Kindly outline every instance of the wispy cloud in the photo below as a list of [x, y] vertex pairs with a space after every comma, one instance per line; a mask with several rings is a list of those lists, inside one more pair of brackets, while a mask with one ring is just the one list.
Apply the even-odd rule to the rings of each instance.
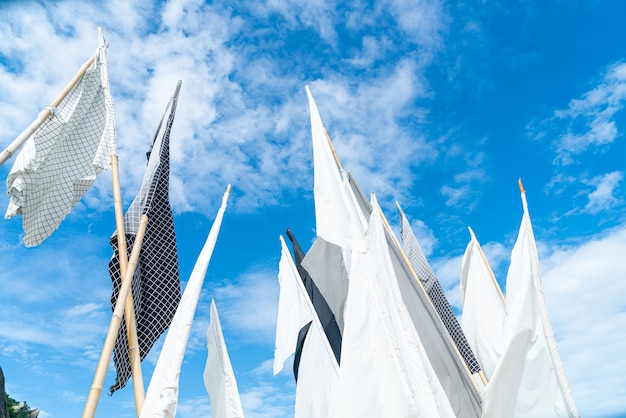
[[244, 274], [235, 281], [216, 285], [211, 291], [215, 296], [216, 303], [220, 308], [220, 320], [224, 329], [239, 336], [239, 341], [262, 343], [273, 345], [274, 341], [279, 291], [277, 277], [277, 265], [275, 269], [250, 271]]
[[567, 108], [555, 111], [553, 116], [543, 121], [536, 127], [529, 125], [530, 132], [537, 138], [546, 138], [552, 142], [556, 152], [555, 163], [566, 165], [574, 164], [578, 156], [587, 151], [602, 151], [620, 135], [616, 120], [616, 115], [623, 110], [626, 97], [626, 62], [610, 65], [596, 86], [592, 89], [586, 92], [579, 98], [571, 100]]
[[595, 189], [587, 195], [589, 200], [583, 211], [591, 214], [595, 214], [610, 209], [616, 205], [622, 203], [622, 200], [614, 196], [614, 194], [619, 184], [624, 178], [623, 172], [619, 171], [615, 171], [601, 176], [595, 177], [590, 181], [590, 185], [595, 186]]
[[[440, 48], [448, 19], [439, 1], [423, 0], [419, 7], [402, 1], [386, 1], [371, 9], [344, 4], [345, 11], [328, 2], [272, 2], [244, 7], [237, 12], [223, 3], [208, 4], [196, 1], [140, 2], [87, 3], [77, 11], [69, 2], [54, 6], [31, 3], [25, 8], [14, 7], [12, 23], [3, 27], [3, 36], [17, 41], [1, 45], [0, 51], [13, 66], [0, 65], [0, 91], [4, 98], [0, 114], [4, 135], [12, 136], [29, 123], [29, 115], [20, 109], [31, 109], [31, 118], [51, 99], [96, 47], [95, 25], [101, 25], [108, 42], [109, 73], [116, 112], [123, 199], [130, 201], [138, 189], [145, 166], [144, 153], [178, 79], [184, 80], [171, 141], [172, 174], [171, 195], [175, 211], [193, 211], [204, 208], [214, 209], [220, 191], [230, 182], [241, 193], [231, 210], [246, 212], [277, 203], [285, 191], [293, 193], [309, 186], [306, 178], [298, 174], [310, 167], [309, 131], [304, 84], [310, 82], [339, 152], [347, 167], [353, 168], [366, 189], [383, 193], [391, 189], [404, 190], [414, 179], [410, 169], [437, 155], [427, 137], [415, 127], [426, 121], [427, 112], [408, 113], [415, 101], [430, 96], [423, 74], [432, 61], [432, 54]], [[301, 47], [293, 49], [295, 56], [274, 56], [285, 46], [282, 31], [302, 30], [312, 36], [303, 38]], [[327, 54], [341, 54], [337, 32], [350, 37], [349, 49], [355, 52], [353, 61], [343, 59], [340, 66], [326, 64]], [[110, 181], [98, 182], [89, 205], [98, 206], [110, 203]], [[390, 41], [374, 41], [363, 22], [387, 27]], [[422, 51], [398, 59], [396, 40], [402, 38]], [[378, 62], [376, 78], [364, 80], [362, 60]], [[305, 75], [319, 68], [317, 80]], [[50, 65], [54, 71], [43, 71], [43, 65]], [[70, 18], [80, 12], [83, 19]], [[210, 193], [190, 193], [201, 189]], [[403, 152], [390, 153], [393, 148]]]

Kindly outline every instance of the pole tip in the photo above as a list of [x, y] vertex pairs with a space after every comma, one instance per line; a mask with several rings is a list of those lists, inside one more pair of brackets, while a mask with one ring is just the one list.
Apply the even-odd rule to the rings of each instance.
[[524, 193], [525, 191], [521, 178], [518, 179], [518, 184], [520, 191], [520, 193]]

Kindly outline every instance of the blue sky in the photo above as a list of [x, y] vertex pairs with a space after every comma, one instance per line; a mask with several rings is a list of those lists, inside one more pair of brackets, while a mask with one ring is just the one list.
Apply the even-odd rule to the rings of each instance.
[[[206, 280], [181, 375], [179, 418], [208, 416], [211, 407], [202, 382], [210, 299], [215, 298], [247, 417], [292, 417], [295, 385], [290, 374], [271, 376], [278, 294], [279, 235], [289, 226], [306, 249], [315, 237], [312, 160], [308, 107], [304, 85], [309, 85], [344, 168], [354, 174], [367, 194], [374, 191], [394, 229], [399, 227], [394, 202], [399, 200], [453, 305], [458, 311], [460, 262], [472, 226], [502, 286], [522, 214], [517, 178], [523, 178], [540, 255], [544, 290], [557, 341], [579, 411], [586, 417], [626, 416], [626, 312], [626, 232], [624, 183], [626, 74], [626, 4], [617, 0], [596, 1], [526, 0], [445, 2], [437, 0], [232, 2], [118, 0], [105, 2], [77, 1], [0, 1], [0, 145], [6, 146], [52, 101], [97, 46], [97, 27], [102, 27], [108, 43], [109, 80], [115, 105], [123, 200], [126, 209], [139, 188], [145, 165], [145, 151], [179, 78], [183, 82], [171, 139], [171, 190], [183, 282], [188, 278], [229, 182], [234, 187]], [[0, 359], [10, 396], [42, 409], [41, 418], [77, 416], [82, 412], [110, 318], [109, 237], [114, 228], [110, 172], [105, 172], [58, 230], [38, 248], [23, 247], [20, 217], [0, 222]], [[111, 396], [101, 396], [97, 416], [134, 416], [131, 386]], [[144, 362], [146, 385], [158, 355], [159, 343]], [[13, 160], [0, 168], [6, 177]], [[105, 386], [115, 378], [110, 368]]]

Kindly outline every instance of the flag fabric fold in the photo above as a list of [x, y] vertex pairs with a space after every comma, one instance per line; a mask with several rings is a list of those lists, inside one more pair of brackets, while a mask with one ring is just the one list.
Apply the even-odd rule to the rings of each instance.
[[487, 379], [490, 380], [502, 351], [503, 327], [506, 315], [506, 306], [499, 287], [483, 254], [480, 245], [471, 228], [469, 228], [471, 239], [466, 248], [462, 261], [460, 288], [463, 309], [461, 324], [468, 342], [482, 367]]
[[370, 225], [366, 235], [367, 251], [353, 253], [346, 313], [338, 396], [335, 417], [347, 418], [369, 416], [410, 417], [455, 417], [454, 413], [443, 388], [431, 365], [422, 343], [403, 302], [392, 265], [378, 204], [373, 197], [373, 209], [370, 219]]
[[[191, 328], [208, 266], [217, 240], [230, 192], [230, 185], [222, 198], [222, 202], [209, 233], [185, 288], [184, 292], [170, 326], [149, 385], [140, 418], [175, 418], [177, 408], [180, 373]], [[211, 321], [214, 321], [214, 303], [212, 303]], [[237, 417], [244, 415], [218, 415]], [[208, 332], [216, 332], [211, 326]], [[215, 319], [217, 322], [217, 311], [215, 311]], [[218, 323], [212, 326], [219, 327]], [[216, 349], [220, 346], [212, 346]]]
[[291, 231], [287, 229], [286, 233], [293, 246], [296, 267], [301, 278], [310, 300], [322, 325], [325, 334], [330, 344], [337, 361], [340, 365], [341, 339], [341, 332], [336, 320], [333, 312], [311, 276], [306, 269], [302, 266], [302, 262], [305, 256], [303, 251], [295, 237]]
[[506, 280], [507, 312], [504, 331], [504, 341], [502, 353], [485, 392], [484, 418], [509, 417], [513, 418], [530, 417], [579, 417], [560, 357], [547, 312], [541, 282], [537, 249], [528, 210], [525, 193], [522, 191], [523, 215], [518, 237], [511, 254], [511, 262]]
[[203, 376], [204, 383], [211, 400], [211, 408], [212, 418], [243, 418], [244, 416], [236, 380], [232, 367], [225, 342], [216, 306], [213, 299], [211, 303], [210, 323], [207, 332], [207, 344], [208, 354], [205, 368]]
[[[415, 328], [423, 344], [429, 360], [447, 395], [449, 401], [456, 415], [466, 417], [479, 417], [482, 410], [482, 397], [476, 387], [472, 377], [468, 372], [464, 362], [426, 292], [390, 229], [384, 228], [385, 236], [396, 280], [404, 303]], [[368, 212], [364, 214], [367, 219], [372, 211], [372, 206], [368, 200], [354, 177], [350, 175], [349, 182], [359, 206]]]
[[93, 63], [79, 79], [59, 105], [51, 109], [51, 114], [26, 142], [17, 157], [6, 181], [7, 193], [11, 197], [5, 216], [6, 220], [21, 213], [25, 246], [30, 247], [39, 245], [55, 231], [88, 190], [102, 171], [110, 168], [110, 157], [116, 154], [115, 122], [113, 102], [110, 94], [106, 58], [106, 44], [100, 32], [98, 45]]
[[[128, 254], [131, 253], [138, 226], [142, 215], [147, 215], [148, 222], [132, 284], [132, 293], [136, 319], [140, 356], [143, 361], [155, 342], [170, 324], [180, 301], [180, 283], [177, 248], [172, 211], [169, 202], [169, 139], [174, 117], [181, 83], [179, 82], [154, 137], [146, 169], [140, 190], [127, 211], [124, 218]], [[110, 394], [125, 386], [131, 374], [127, 332], [124, 320], [118, 334], [114, 349], [114, 363], [117, 374], [115, 382], [110, 389]], [[109, 271], [113, 284], [111, 302], [114, 308], [121, 284], [118, 244], [118, 238], [115, 233], [110, 240], [114, 253], [109, 263]]]
[[418, 277], [426, 290], [430, 299], [463, 358], [467, 366], [472, 373], [476, 373], [481, 370], [480, 366], [453, 311], [437, 278], [426, 258], [423, 251], [412, 230], [409, 221], [398, 203], [397, 205], [400, 215], [402, 227], [401, 230], [401, 236], [405, 253]]

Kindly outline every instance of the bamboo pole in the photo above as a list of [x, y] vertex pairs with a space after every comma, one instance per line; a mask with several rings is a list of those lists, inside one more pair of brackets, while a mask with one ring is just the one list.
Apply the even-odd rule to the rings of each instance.
[[122, 282], [109, 327], [99, 361], [82, 417], [85, 418], [94, 418], [98, 401], [102, 390], [107, 368], [111, 358], [114, 346], [121, 324], [121, 320], [124, 314], [125, 304], [120, 302], [127, 300], [131, 289], [133, 275], [137, 266], [139, 255], [146, 229], [148, 221], [147, 215], [143, 214], [140, 220], [135, 240], [128, 264], [126, 273], [122, 280]]
[[[126, 326], [128, 339], [131, 370], [135, 399], [137, 416], [141, 415], [141, 411], [145, 397], [138, 338], [132, 292], [129, 292], [125, 307]], [[112, 176], [114, 203], [118, 248], [118, 253], [120, 265], [120, 273], [121, 277], [125, 277], [128, 265], [127, 252], [127, 245], [123, 214], [119, 173], [118, 155], [112, 155], [111, 160]]]
[[52, 113], [49, 107], [57, 107], [93, 63], [95, 59], [95, 53], [82, 66], [73, 78], [55, 100], [51, 104], [51, 105], [40, 112], [36, 120], [29, 125], [0, 155], [0, 166], [4, 164], [23, 144], [27, 139], [31, 137], [40, 126], [49, 118]]
[[339, 168], [339, 170], [343, 172], [343, 169], [337, 154], [333, 145], [330, 137], [325, 127], [324, 130], [327, 140], [332, 152], [336, 162]]

